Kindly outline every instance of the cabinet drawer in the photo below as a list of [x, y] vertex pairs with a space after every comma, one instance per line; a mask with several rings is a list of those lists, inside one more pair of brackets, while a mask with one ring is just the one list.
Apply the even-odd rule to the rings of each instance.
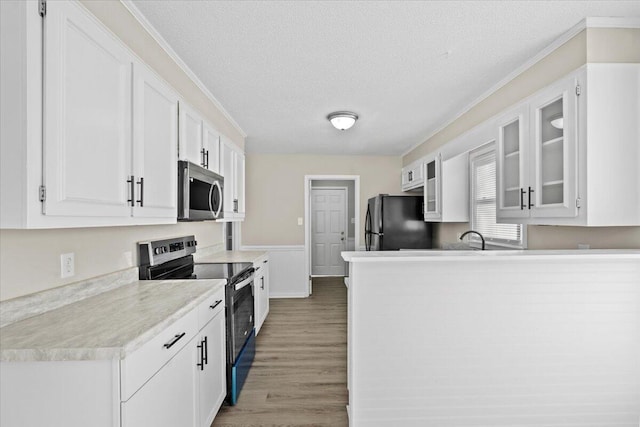
[[224, 317], [225, 297], [225, 291], [224, 287], [217, 292], [209, 297], [197, 308], [198, 314], [198, 330], [202, 329], [216, 314], [222, 312]]
[[121, 361], [121, 400], [126, 401], [150, 378], [191, 340], [198, 333], [198, 321], [197, 308], [168, 327], [133, 353]]

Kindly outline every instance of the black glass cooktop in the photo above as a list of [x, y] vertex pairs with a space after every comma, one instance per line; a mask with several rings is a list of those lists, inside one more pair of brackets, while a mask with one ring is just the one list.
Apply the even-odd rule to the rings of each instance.
[[205, 263], [201, 264], [195, 263], [193, 274], [195, 279], [225, 279], [230, 280], [237, 277], [241, 273], [254, 266], [250, 263]]

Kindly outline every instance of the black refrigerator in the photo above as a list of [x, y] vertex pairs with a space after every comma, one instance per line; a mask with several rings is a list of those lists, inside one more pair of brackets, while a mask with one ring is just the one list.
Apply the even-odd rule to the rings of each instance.
[[432, 249], [432, 225], [424, 221], [423, 196], [398, 196], [381, 194], [368, 200], [368, 204], [365, 222], [365, 242], [367, 251], [378, 251], [408, 249]]

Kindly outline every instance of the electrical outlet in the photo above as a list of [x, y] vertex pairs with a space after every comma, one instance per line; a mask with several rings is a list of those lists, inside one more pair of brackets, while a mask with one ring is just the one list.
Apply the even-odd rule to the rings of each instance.
[[578, 244], [578, 249], [582, 249], [587, 250], [585, 249], [590, 249], [590, 245], [588, 244]]
[[303, 219], [302, 217], [298, 217], [297, 220], [297, 222], [298, 226], [302, 226], [303, 224]]
[[355, 218], [351, 218], [351, 224], [355, 224]]
[[71, 277], [75, 275], [74, 253], [69, 253], [65, 254], [61, 254], [60, 258], [61, 264], [61, 278]]
[[456, 233], [456, 237], [459, 241], [461, 239], [462, 233]]

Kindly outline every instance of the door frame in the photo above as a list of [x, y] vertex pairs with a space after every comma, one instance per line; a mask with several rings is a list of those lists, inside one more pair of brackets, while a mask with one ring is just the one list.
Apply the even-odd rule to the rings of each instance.
[[317, 180], [331, 180], [354, 181], [354, 215], [355, 219], [354, 230], [354, 248], [356, 251], [359, 247], [360, 237], [360, 175], [305, 175], [304, 180], [304, 201], [305, 205], [304, 210], [305, 237], [304, 241], [305, 259], [305, 277], [308, 282], [308, 294], [312, 295], [311, 266], [311, 252], [310, 248], [311, 242], [310, 215], [311, 217], [310, 206], [311, 182]]
[[[345, 239], [344, 241], [345, 251], [347, 250], [348, 238], [349, 216], [349, 211], [348, 207], [349, 203], [349, 194], [348, 187], [340, 186], [331, 186], [327, 187], [310, 187], [310, 198], [313, 193], [313, 190], [344, 190], [345, 194], [345, 200], [344, 198], [345, 206], [344, 205], [345, 212]], [[315, 277], [334, 277], [336, 276], [320, 275], [313, 275], [312, 270], [313, 265], [312, 248], [311, 241], [310, 244], [310, 276]], [[346, 262], [343, 260], [345, 271], [345, 275], [346, 277], [347, 269]], [[310, 214], [309, 219], [309, 227], [311, 228], [312, 222], [311, 224], [312, 217]], [[310, 234], [310, 239], [312, 239], [312, 234]], [[311, 209], [311, 202], [310, 204], [310, 211]]]

